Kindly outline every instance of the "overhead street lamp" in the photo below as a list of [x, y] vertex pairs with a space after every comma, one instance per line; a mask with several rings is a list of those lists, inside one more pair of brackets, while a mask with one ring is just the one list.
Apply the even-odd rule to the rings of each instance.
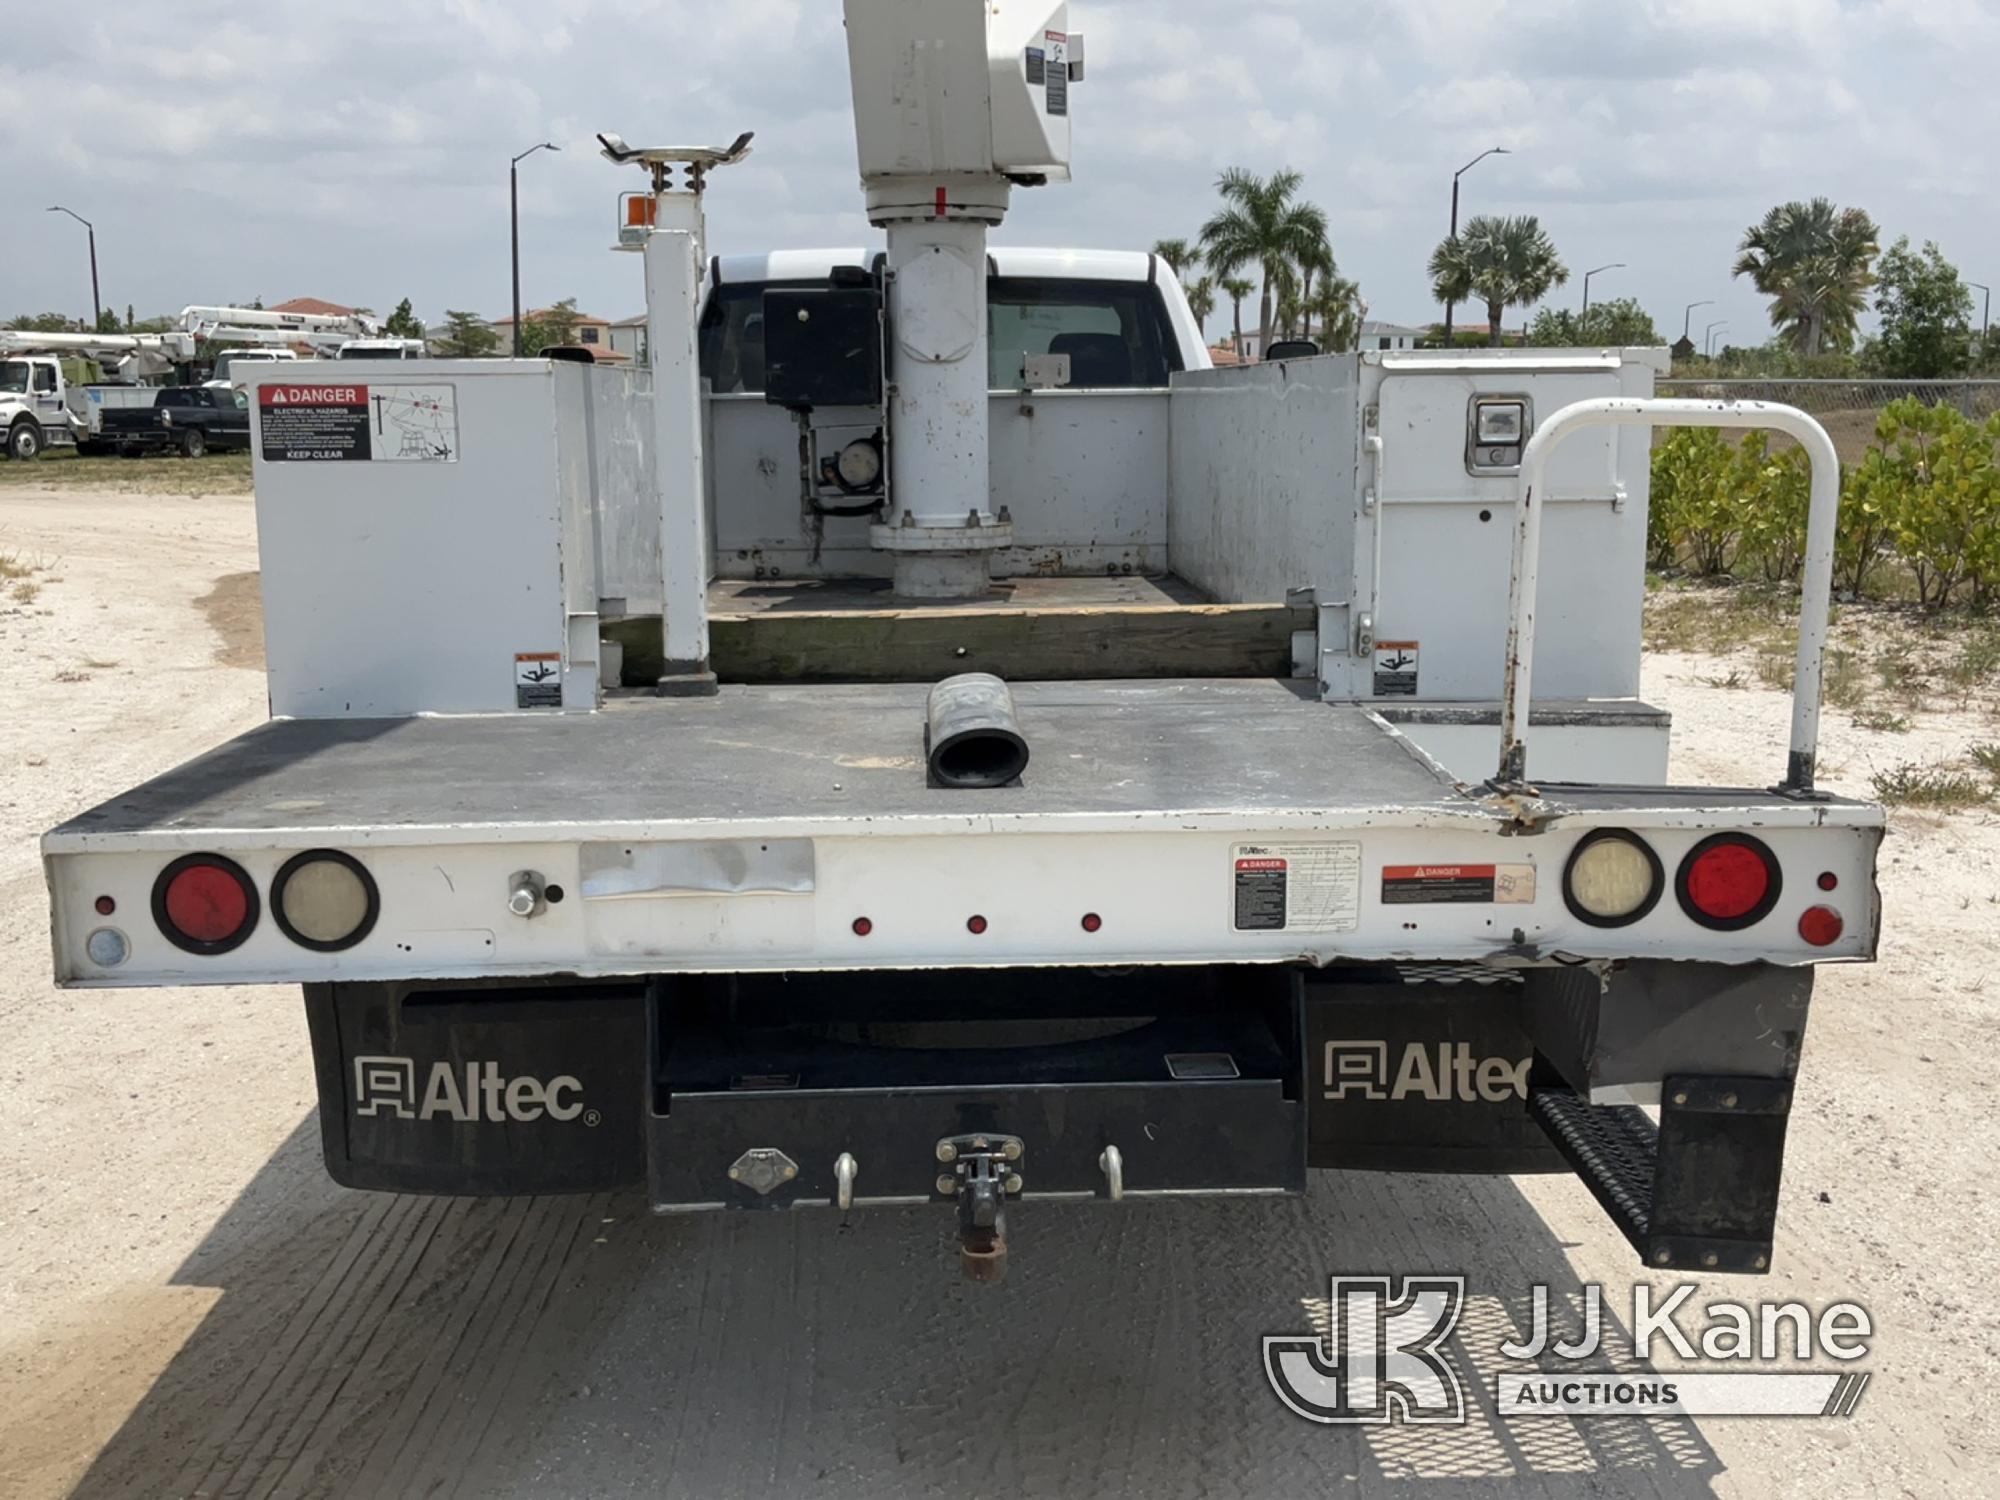
[[[1457, 237], [1460, 193], [1459, 180], [1466, 172], [1489, 156], [1500, 154], [1512, 154], [1510, 149], [1496, 146], [1481, 153], [1453, 174], [1452, 183], [1450, 240], [1455, 241]], [[1444, 338], [1447, 346], [1451, 345], [1455, 304], [1448, 300], [1445, 307]]]
[[1609, 263], [1585, 272], [1583, 279], [1583, 299], [1580, 320], [1587, 316], [1590, 303], [1590, 281], [1593, 276], [1609, 270], [1625, 268], [1626, 263]]
[[1720, 329], [1727, 329], [1727, 320], [1720, 320], [1709, 325], [1705, 331], [1704, 346], [1704, 357], [1712, 357], [1712, 338], [1715, 332]]
[[93, 224], [70, 209], [60, 206], [51, 206], [47, 211], [64, 213], [85, 226], [89, 236], [89, 249], [93, 295], [93, 313], [92, 332], [96, 332], [101, 322], [102, 312]]
[[1694, 308], [1714, 305], [1713, 299], [1705, 299], [1688, 304], [1684, 312], [1684, 320], [1683, 339], [1690, 342], [1691, 314]]
[[512, 353], [517, 358], [522, 356], [522, 318], [520, 284], [520, 261], [518, 207], [518, 163], [540, 149], [559, 153], [560, 147], [544, 141], [511, 158], [510, 167], [510, 198], [512, 265]]
[[1985, 338], [1990, 327], [1991, 288], [1983, 284], [1968, 281], [1965, 285], [1981, 291], [1984, 295], [1984, 307], [1982, 317], [1981, 338]]

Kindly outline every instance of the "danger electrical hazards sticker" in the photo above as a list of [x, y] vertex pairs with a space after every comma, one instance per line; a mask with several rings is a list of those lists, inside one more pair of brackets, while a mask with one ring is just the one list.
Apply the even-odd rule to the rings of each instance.
[[1358, 926], [1361, 882], [1361, 847], [1357, 842], [1238, 845], [1231, 850], [1234, 926], [1237, 931], [1339, 932], [1353, 930]]
[[1384, 867], [1381, 898], [1384, 905], [1437, 904], [1531, 904], [1535, 898], [1535, 867], [1528, 864], [1437, 864]]
[[381, 384], [293, 382], [258, 386], [259, 421], [262, 457], [267, 462], [362, 461], [452, 463], [459, 459], [455, 385], [447, 384]]

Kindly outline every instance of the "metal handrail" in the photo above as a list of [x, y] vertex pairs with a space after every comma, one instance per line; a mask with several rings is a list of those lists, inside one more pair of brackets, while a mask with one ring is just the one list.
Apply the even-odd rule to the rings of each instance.
[[1519, 470], [1510, 615], [1503, 694], [1501, 759], [1494, 784], [1503, 788], [1523, 788], [1527, 776], [1525, 735], [1530, 723], [1531, 680], [1543, 507], [1538, 503], [1550, 454], [1565, 438], [1584, 429], [1604, 426], [1766, 428], [1792, 436], [1809, 456], [1811, 471], [1810, 501], [1801, 586], [1802, 595], [1788, 763], [1779, 791], [1802, 795], [1813, 791], [1822, 688], [1822, 666], [1829, 627], [1840, 488], [1839, 458], [1829, 435], [1815, 419], [1795, 407], [1772, 403], [1648, 398], [1602, 398], [1573, 403], [1544, 420], [1529, 439]]

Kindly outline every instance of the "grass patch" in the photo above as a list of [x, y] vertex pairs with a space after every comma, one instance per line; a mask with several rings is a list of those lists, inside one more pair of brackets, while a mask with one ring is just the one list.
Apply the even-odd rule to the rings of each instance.
[[31, 603], [38, 598], [41, 591], [41, 584], [24, 580], [15, 583], [11, 591], [11, 596], [16, 602], [24, 604]]
[[1732, 690], [1746, 689], [1749, 685], [1741, 670], [1733, 669], [1725, 676], [1704, 675], [1697, 680], [1713, 688]]
[[2000, 779], [2000, 744], [1981, 744], [1971, 748], [1969, 754], [1972, 761], [1991, 776]]
[[0, 489], [94, 490], [172, 495], [249, 495], [252, 491], [251, 456], [247, 452], [213, 453], [199, 459], [162, 455], [127, 459], [116, 457], [84, 457], [69, 453], [48, 453], [31, 463], [0, 462]]
[[117, 660], [103, 660], [92, 658], [87, 658], [82, 663], [83, 667], [90, 670], [103, 671], [116, 669], [122, 664]]
[[1944, 811], [1962, 810], [1987, 804], [1993, 791], [1966, 770], [1949, 766], [1904, 763], [1885, 771], [1875, 773], [1871, 778], [1876, 797], [1886, 805], [1921, 808]]
[[1910, 732], [1913, 722], [1906, 716], [1878, 709], [1857, 711], [1852, 720], [1857, 728], [1878, 732], [1901, 734]]
[[1647, 650], [1722, 654], [1760, 644], [1795, 618], [1797, 606], [1782, 590], [1752, 585], [1686, 585], [1667, 585], [1655, 593], [1645, 618], [1644, 643]]

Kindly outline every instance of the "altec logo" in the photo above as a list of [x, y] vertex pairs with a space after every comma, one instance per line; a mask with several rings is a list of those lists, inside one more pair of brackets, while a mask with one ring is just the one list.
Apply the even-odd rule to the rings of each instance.
[[531, 1076], [505, 1077], [496, 1062], [467, 1062], [457, 1067], [442, 1060], [431, 1065], [420, 1094], [415, 1060], [403, 1057], [367, 1056], [354, 1059], [356, 1116], [390, 1115], [403, 1119], [431, 1120], [440, 1116], [461, 1123], [530, 1123], [546, 1119], [565, 1123], [582, 1117], [586, 1125], [595, 1124], [597, 1111], [584, 1111], [581, 1080], [572, 1075], [560, 1075], [545, 1082]]
[[1329, 1100], [1353, 1098], [1396, 1101], [1414, 1098], [1438, 1102], [1453, 1101], [1498, 1103], [1511, 1098], [1527, 1098], [1531, 1059], [1476, 1058], [1469, 1043], [1408, 1043], [1392, 1071], [1389, 1044], [1379, 1040], [1328, 1041], [1324, 1048], [1324, 1097]]

